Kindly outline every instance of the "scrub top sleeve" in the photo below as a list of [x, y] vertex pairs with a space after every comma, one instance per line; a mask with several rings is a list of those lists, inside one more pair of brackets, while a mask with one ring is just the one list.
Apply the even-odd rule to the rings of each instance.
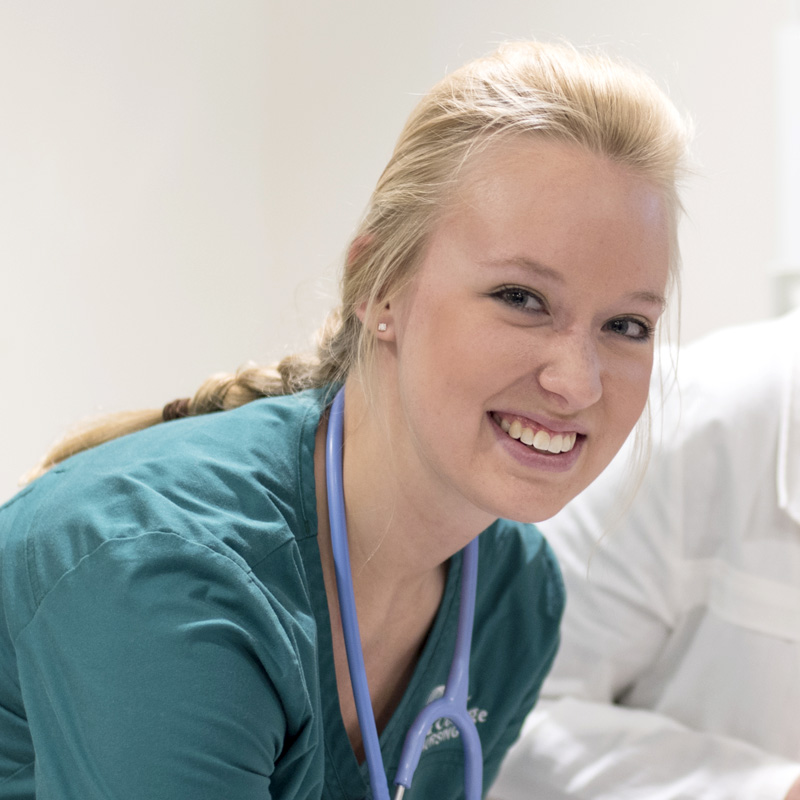
[[484, 754], [484, 787], [490, 787], [496, 779], [503, 760], [511, 747], [520, 735], [526, 718], [537, 703], [539, 695], [539, 689], [555, 658], [558, 647], [558, 638], [555, 637], [551, 651], [544, 660], [541, 670], [534, 674], [534, 680], [524, 698], [520, 703], [518, 713], [512, 720], [504, 733], [490, 752]]
[[129, 538], [108, 540], [62, 577], [43, 598], [33, 618], [17, 638], [19, 677], [36, 755], [36, 800], [125, 800], [213, 800], [268, 800], [271, 796], [271, 776], [279, 754], [292, 759], [292, 748], [303, 748], [307, 733], [302, 699], [291, 724], [275, 683], [289, 674], [299, 687], [304, 679], [294, 651], [294, 633], [284, 611], [238, 562], [206, 546], [169, 532], [152, 532]]

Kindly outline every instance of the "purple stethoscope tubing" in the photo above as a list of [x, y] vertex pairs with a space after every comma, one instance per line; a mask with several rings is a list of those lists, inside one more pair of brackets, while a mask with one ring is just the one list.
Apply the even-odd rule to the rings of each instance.
[[[367, 681], [355, 604], [348, 545], [342, 474], [344, 393], [344, 387], [338, 391], [331, 408], [326, 441], [326, 474], [330, 529], [338, 596], [350, 676], [374, 800], [389, 800], [388, 782], [383, 762]], [[454, 655], [443, 696], [426, 705], [415, 719], [407, 733], [394, 783], [398, 787], [394, 800], [399, 800], [410, 785], [421, 755], [427, 733], [434, 722], [441, 718], [449, 718], [457, 728], [463, 741], [465, 769], [465, 800], [480, 800], [482, 789], [482, 756], [480, 740], [474, 721], [467, 708], [470, 650], [474, 617], [478, 563], [478, 541], [476, 537], [464, 548], [457, 633]]]

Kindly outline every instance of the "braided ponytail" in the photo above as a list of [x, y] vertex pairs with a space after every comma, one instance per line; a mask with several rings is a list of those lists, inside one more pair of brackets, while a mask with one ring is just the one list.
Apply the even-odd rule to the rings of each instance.
[[209, 377], [198, 389], [193, 397], [170, 403], [162, 409], [151, 409], [118, 412], [90, 420], [75, 427], [53, 445], [36, 466], [19, 479], [21, 485], [29, 483], [57, 464], [76, 454], [125, 435], [149, 428], [178, 417], [195, 416], [233, 409], [260, 398], [294, 393], [309, 388], [325, 385], [327, 376], [335, 373], [336, 369], [322, 369], [319, 360], [309, 356], [290, 355], [273, 366], [264, 366], [248, 363], [233, 373], [218, 373]]

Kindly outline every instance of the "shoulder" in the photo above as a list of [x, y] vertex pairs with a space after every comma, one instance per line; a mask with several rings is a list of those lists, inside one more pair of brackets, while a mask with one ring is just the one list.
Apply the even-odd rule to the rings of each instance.
[[504, 608], [510, 613], [519, 613], [523, 608], [526, 614], [539, 615], [541, 621], [556, 627], [562, 615], [565, 602], [565, 590], [560, 570], [556, 558], [547, 541], [535, 525], [499, 519], [481, 535], [479, 550], [479, 582], [487, 608]]
[[500, 518], [480, 535], [480, 551], [482, 560], [486, 552], [487, 558], [481, 562], [481, 567], [502, 573], [507, 570], [526, 569], [548, 569], [556, 564], [546, 539], [537, 525], [530, 523], [523, 523]]
[[[146, 796], [183, 796], [188, 786], [192, 796], [225, 796], [225, 783], [232, 792], [267, 791], [268, 777], [283, 754], [307, 751], [319, 736], [314, 624], [308, 610], [290, 600], [298, 579], [290, 574], [267, 586], [206, 538], [164, 531], [152, 531], [106, 540], [52, 584], [22, 628], [19, 613], [5, 614], [14, 649], [2, 667], [14, 675], [24, 698], [24, 711], [36, 743], [37, 776], [44, 786], [57, 786], [65, 768], [74, 776], [80, 795], [96, 797], [98, 782], [123, 792], [136, 782], [147, 787]], [[80, 719], [82, 748], [77, 751], [65, 739], [57, 719]], [[208, 775], [198, 775], [197, 764], [213, 764], [214, 789]], [[148, 765], [140, 781], [130, 763]]]
[[500, 759], [517, 735], [524, 718], [536, 700], [541, 684], [550, 668], [559, 644], [559, 627], [565, 603], [565, 592], [558, 565], [545, 539], [534, 525], [498, 520], [480, 536], [478, 593], [472, 642], [471, 690], [484, 749], [486, 774], [489, 778], [496, 772]]
[[308, 470], [313, 470], [313, 438], [321, 408], [317, 398], [301, 395], [254, 402], [234, 411], [180, 420], [119, 439], [69, 459], [42, 477], [0, 509], [0, 555], [5, 586], [16, 586], [20, 597], [29, 597], [26, 613], [31, 615], [51, 589], [87, 558], [93, 563], [114, 557], [118, 566], [131, 560], [159, 563], [187, 575], [199, 570], [198, 563], [227, 564], [247, 581], [254, 567], [282, 549], [292, 551], [295, 541], [315, 529], [315, 509], [308, 507]]
[[651, 394], [654, 426], [654, 456], [651, 472], [671, 470], [677, 489], [686, 494], [725, 495], [734, 485], [737, 491], [754, 496], [764, 490], [773, 491], [780, 439], [791, 422], [792, 388], [800, 385], [800, 311], [780, 318], [721, 329], [681, 349], [674, 358], [663, 360], [655, 376]]
[[729, 425], [739, 427], [751, 421], [763, 429], [764, 422], [769, 419], [777, 421], [784, 396], [793, 372], [800, 370], [800, 311], [780, 318], [724, 328], [683, 347], [676, 353], [663, 352], [655, 370], [651, 395], [656, 414], [663, 405], [664, 434], [686, 438], [699, 432], [720, 430]]

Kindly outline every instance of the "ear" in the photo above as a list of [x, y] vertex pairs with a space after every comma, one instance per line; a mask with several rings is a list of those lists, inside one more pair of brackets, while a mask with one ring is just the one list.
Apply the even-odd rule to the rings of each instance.
[[350, 269], [353, 264], [369, 246], [373, 242], [374, 238], [372, 234], [363, 234], [356, 237], [349, 246], [346, 264], [346, 268]]
[[368, 325], [378, 340], [385, 341], [393, 341], [395, 335], [393, 314], [390, 302], [385, 302], [382, 306], [373, 308], [368, 319], [367, 316], [367, 300], [357, 305], [356, 314], [361, 321], [363, 325]]
[[[380, 340], [388, 341], [394, 339], [391, 304], [387, 302], [380, 306], [376, 303], [369, 311], [369, 320], [368, 317], [368, 301], [364, 300], [355, 309], [357, 316], [363, 325], [371, 329], [375, 336]], [[346, 269], [351, 269], [355, 263], [374, 242], [374, 236], [370, 234], [363, 234], [356, 237], [352, 242], [349, 248], [346, 265]]]

